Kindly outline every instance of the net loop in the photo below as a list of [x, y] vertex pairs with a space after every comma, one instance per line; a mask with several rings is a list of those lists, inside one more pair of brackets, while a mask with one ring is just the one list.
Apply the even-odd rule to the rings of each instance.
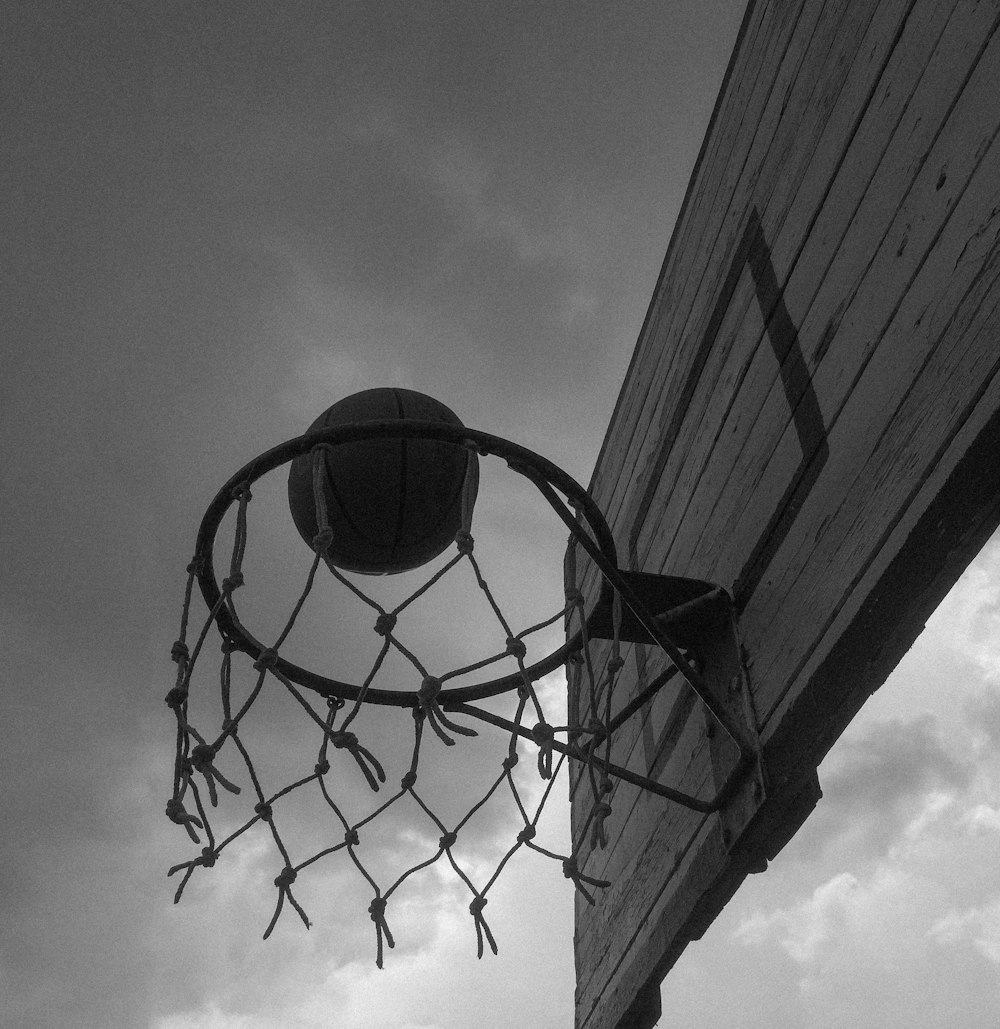
[[357, 765], [364, 775], [373, 792], [378, 792], [381, 783], [386, 781], [385, 771], [376, 757], [365, 747], [359, 743], [357, 736], [353, 732], [343, 731], [329, 732], [328, 738], [335, 748], [345, 750], [353, 757]]
[[166, 804], [166, 816], [173, 822], [184, 827], [193, 843], [199, 843], [200, 839], [194, 829], [204, 829], [204, 824], [198, 817], [187, 812], [182, 802], [177, 798], [170, 798]]
[[191, 750], [190, 761], [191, 768], [204, 776], [209, 792], [212, 807], [218, 807], [218, 796], [216, 788], [216, 783], [232, 794], [240, 794], [241, 789], [226, 778], [214, 765], [216, 750], [212, 745], [205, 743], [200, 743]]
[[311, 928], [311, 924], [305, 912], [292, 893], [291, 886], [297, 879], [297, 871], [292, 866], [286, 866], [273, 881], [279, 892], [276, 907], [271, 920], [263, 935], [263, 939], [268, 939], [276, 925], [286, 899], [298, 914], [307, 929]]
[[473, 917], [477, 935], [477, 958], [482, 959], [484, 952], [484, 937], [494, 955], [498, 955], [498, 948], [491, 930], [483, 914], [483, 909], [487, 903], [487, 898], [478, 894], [469, 905], [469, 910]]
[[531, 728], [531, 737], [538, 747], [537, 767], [540, 777], [545, 780], [552, 778], [554, 728], [546, 722], [538, 722]]
[[455, 741], [446, 734], [445, 729], [457, 734], [469, 737], [478, 736], [478, 732], [466, 726], [459, 725], [450, 720], [445, 714], [438, 703], [437, 698], [441, 691], [442, 685], [440, 678], [428, 675], [424, 677], [417, 695], [419, 707], [433, 730], [446, 746], [454, 746]]
[[605, 826], [606, 819], [613, 813], [611, 805], [605, 801], [600, 801], [594, 805], [591, 829], [591, 847], [598, 846], [603, 850], [607, 845], [607, 840]]
[[391, 949], [395, 946], [393, 937], [385, 918], [386, 899], [380, 896], [376, 896], [369, 905], [368, 911], [376, 929], [377, 949], [376, 964], [378, 968], [383, 968], [383, 938], [387, 946]]
[[584, 884], [596, 887], [605, 888], [611, 885], [610, 881], [598, 879], [584, 874], [580, 871], [576, 857], [570, 857], [563, 860], [563, 875], [572, 881], [578, 892], [582, 895], [589, 905], [593, 906], [595, 902], [593, 895], [585, 888]]

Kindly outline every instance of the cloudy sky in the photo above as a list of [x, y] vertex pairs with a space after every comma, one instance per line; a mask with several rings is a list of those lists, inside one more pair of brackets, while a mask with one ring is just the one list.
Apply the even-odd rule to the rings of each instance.
[[[388, 3], [14, 2], [6, 6], [2, 36], [3, 442], [1, 638], [3, 642], [0, 987], [3, 1029], [278, 1029], [572, 1025], [572, 892], [556, 863], [518, 853], [490, 896], [489, 918], [501, 951], [478, 962], [467, 894], [444, 867], [426, 869], [393, 916], [397, 946], [376, 970], [373, 927], [350, 864], [323, 863], [301, 895], [315, 925], [309, 933], [288, 910], [265, 944], [280, 861], [265, 837], [250, 835], [212, 869], [200, 869], [177, 907], [166, 869], [198, 852], [162, 812], [171, 787], [170, 645], [177, 635], [185, 569], [203, 510], [221, 483], [255, 454], [302, 431], [329, 403], [369, 385], [399, 385], [439, 396], [470, 425], [522, 442], [588, 481], [742, 15], [742, 3], [702, 0]], [[987, 549], [930, 624], [925, 637], [823, 765], [826, 799], [768, 874], [750, 881], [701, 943], [690, 948], [664, 986], [665, 1024], [780, 1026], [993, 1024], [1000, 970], [1000, 897], [992, 874], [1000, 835], [999, 550]], [[506, 600], [559, 595], [562, 532], [548, 534], [523, 494], [485, 478], [478, 525]], [[281, 481], [259, 498], [247, 611], [266, 626], [300, 586], [309, 560], [280, 506]], [[325, 595], [294, 646], [333, 675], [355, 660], [358, 611]], [[292, 702], [276, 695], [254, 739], [276, 774], [293, 766], [302, 745], [310, 768], [317, 742]], [[484, 730], [478, 743], [432, 754], [444, 808], [467, 780], [474, 791], [505, 744]], [[468, 869], [493, 868], [518, 827], [510, 805], [487, 809], [462, 840]], [[371, 859], [389, 866], [429, 831], [393, 813]], [[422, 634], [448, 624], [442, 655], [464, 654], [462, 592], [417, 624]], [[386, 717], [364, 723], [387, 765], [408, 759], [406, 735]], [[564, 789], [558, 787], [544, 823], [556, 850], [566, 835]], [[287, 815], [291, 834], [315, 831], [306, 804]], [[557, 709], [561, 685], [554, 679], [544, 693]], [[365, 800], [345, 785], [345, 804]]]

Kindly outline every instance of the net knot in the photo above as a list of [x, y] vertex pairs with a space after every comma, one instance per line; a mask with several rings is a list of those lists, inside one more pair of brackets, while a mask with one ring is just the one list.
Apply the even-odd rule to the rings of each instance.
[[222, 590], [225, 595], [229, 595], [244, 584], [244, 577], [242, 572], [236, 572], [235, 574], [227, 577], [222, 580]]
[[178, 711], [186, 701], [188, 696], [188, 691], [185, 687], [179, 686], [175, 686], [169, 690], [165, 698], [166, 704], [173, 710]]
[[264, 940], [270, 937], [280, 915], [286, 898], [299, 916], [306, 928], [310, 929], [310, 922], [304, 910], [292, 894], [291, 887], [297, 877], [295, 869], [287, 865], [274, 880], [274, 884], [278, 889], [278, 900], [270, 922], [263, 935]]
[[580, 650], [573, 650], [567, 657], [567, 663], [578, 667], [584, 663], [584, 658]]
[[615, 674], [623, 668], [625, 663], [623, 658], [619, 656], [612, 656], [607, 663], [607, 667], [610, 674]]
[[565, 598], [568, 606], [581, 606], [583, 603], [583, 594], [578, 588], [570, 588], [565, 591]]
[[324, 759], [324, 760], [317, 762], [314, 767], [314, 772], [320, 776], [325, 775], [330, 769], [330, 764], [328, 760]]
[[171, 821], [184, 827], [193, 843], [200, 843], [199, 839], [195, 831], [195, 827], [203, 830], [204, 826], [199, 818], [187, 812], [179, 798], [174, 797], [167, 800], [165, 811], [166, 815]]
[[204, 773], [211, 769], [212, 763], [216, 755], [216, 751], [211, 744], [203, 743], [195, 746], [192, 750], [190, 756], [190, 762], [194, 770]]
[[417, 693], [418, 706], [416, 710], [426, 717], [432, 729], [446, 746], [453, 746], [455, 741], [446, 734], [445, 729], [461, 735], [473, 737], [479, 735], [476, 731], [466, 726], [456, 724], [447, 717], [437, 701], [442, 689], [442, 681], [434, 676], [426, 675]]
[[230, 793], [239, 794], [241, 789], [224, 777], [214, 765], [214, 760], [218, 751], [212, 744], [202, 743], [193, 748], [185, 768], [188, 774], [195, 771], [200, 772], [204, 776], [209, 791], [210, 801], [213, 807], [218, 806], [218, 797], [216, 784], [220, 785]]
[[204, 566], [203, 558], [199, 555], [196, 555], [188, 564], [185, 571], [189, 574], [200, 574]]
[[505, 771], [510, 772], [517, 764], [519, 760], [519, 756], [516, 751], [508, 755], [502, 762], [502, 766]]
[[538, 722], [532, 727], [531, 732], [532, 737], [536, 744], [541, 746], [553, 740], [555, 731], [553, 727], [547, 723], [543, 722]]
[[379, 782], [385, 782], [385, 772], [377, 758], [366, 748], [359, 741], [356, 735], [352, 732], [341, 730], [328, 732], [328, 739], [336, 749], [346, 750], [353, 758], [365, 777], [371, 789], [376, 793], [379, 789]]
[[360, 846], [360, 838], [357, 829], [352, 828], [345, 832], [345, 843], [349, 846]]
[[552, 775], [554, 728], [546, 722], [538, 722], [531, 729], [532, 740], [538, 745], [538, 771], [541, 778], [550, 779]]
[[316, 533], [312, 541], [313, 550], [323, 553], [328, 549], [334, 538], [334, 534], [333, 529], [327, 526]]
[[220, 648], [223, 654], [230, 654], [237, 651], [239, 649], [237, 643], [229, 637], [223, 636], [221, 640]]
[[591, 828], [591, 847], [600, 846], [601, 850], [607, 847], [607, 840], [605, 826], [605, 821], [612, 813], [612, 806], [605, 801], [599, 801], [593, 807], [593, 820]]
[[384, 612], [376, 618], [374, 630], [378, 635], [385, 637], [389, 636], [395, 627], [397, 620], [396, 614], [389, 612]]
[[255, 805], [254, 810], [255, 814], [264, 822], [271, 822], [273, 815], [273, 810], [270, 804], [262, 801]]
[[484, 896], [476, 895], [468, 907], [473, 917], [477, 934], [477, 957], [481, 959], [484, 952], [484, 936], [494, 954], [497, 955], [497, 946], [492, 933], [482, 913], [487, 901]]
[[576, 857], [570, 857], [563, 860], [563, 876], [572, 880], [576, 888], [591, 906], [596, 902], [590, 892], [585, 888], [584, 883], [603, 888], [610, 885], [609, 881], [596, 879], [580, 872]]
[[280, 889], [286, 889], [292, 885], [297, 879], [297, 872], [290, 866], [286, 866], [274, 880], [274, 885]]
[[189, 658], [189, 649], [186, 643], [182, 640], [178, 639], [172, 644], [170, 655], [172, 660], [179, 664], [186, 663]]
[[455, 541], [457, 548], [459, 554], [465, 556], [472, 554], [474, 547], [474, 540], [471, 534], [461, 529], [455, 536]]
[[369, 906], [370, 917], [376, 928], [377, 948], [376, 964], [378, 968], [382, 968], [383, 962], [383, 938], [390, 948], [394, 947], [394, 941], [385, 918], [386, 899], [379, 896], [375, 896]]
[[253, 666], [255, 670], [260, 671], [269, 670], [274, 668], [278, 659], [278, 655], [276, 650], [269, 648], [265, 648], [261, 650], [259, 655]]
[[532, 825], [526, 825], [518, 834], [517, 839], [519, 843], [526, 843], [535, 838], [536, 834], [536, 828]]
[[446, 833], [440, 837], [439, 846], [442, 851], [449, 849], [457, 842], [457, 833], [453, 831]]
[[409, 771], [401, 778], [401, 789], [406, 790], [411, 789], [417, 780], [417, 774], [413, 771]]
[[207, 846], [202, 849], [200, 863], [207, 868], [213, 867], [216, 862], [217, 856], [213, 848]]
[[506, 653], [510, 656], [512, 656], [519, 660], [523, 659], [526, 654], [526, 646], [522, 639], [512, 638], [508, 638], [506, 648]]
[[418, 691], [418, 699], [423, 703], [430, 703], [436, 700], [441, 691], [442, 687], [441, 680], [433, 676], [425, 676]]

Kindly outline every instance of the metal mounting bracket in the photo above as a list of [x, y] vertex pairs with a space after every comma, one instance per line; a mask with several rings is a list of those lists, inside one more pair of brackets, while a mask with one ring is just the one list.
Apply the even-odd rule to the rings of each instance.
[[[749, 687], [742, 659], [735, 608], [728, 592], [716, 584], [691, 578], [618, 570], [618, 583], [606, 576], [597, 602], [587, 617], [587, 630], [593, 638], [614, 639], [613, 605], [616, 591], [623, 599], [618, 637], [624, 642], [661, 646], [671, 658], [678, 647], [685, 653], [690, 667], [680, 669], [693, 690], [704, 701], [709, 717], [708, 730], [710, 737], [717, 724], [734, 740], [740, 755], [712, 798], [706, 800], [671, 790], [671, 799], [691, 809], [708, 813], [722, 810], [749, 779], [753, 779], [752, 796], [757, 807], [764, 797], [761, 751]], [[608, 729], [613, 732], [645, 707], [678, 670], [673, 667], [658, 677], [614, 717]], [[653, 792], [661, 792], [659, 783], [647, 779], [644, 785]]]

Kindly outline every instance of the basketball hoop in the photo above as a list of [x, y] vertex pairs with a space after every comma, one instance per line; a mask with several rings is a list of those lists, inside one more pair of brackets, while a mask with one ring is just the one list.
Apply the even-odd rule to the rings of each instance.
[[[275, 911], [263, 936], [271, 934], [286, 900], [308, 927], [309, 920], [291, 891], [298, 874], [315, 862], [344, 851], [373, 892], [369, 912], [376, 929], [376, 963], [394, 942], [385, 910], [394, 893], [408, 878], [439, 859], [447, 860], [468, 889], [479, 954], [498, 948], [483, 913], [489, 891], [512, 855], [523, 846], [559, 861], [581, 895], [593, 904], [592, 890], [610, 885], [579, 867], [586, 838], [601, 846], [613, 778], [700, 812], [720, 811], [749, 774], [760, 776], [758, 741], [744, 710], [747, 698], [731, 601], [724, 590], [702, 581], [620, 570], [613, 536], [595, 502], [574, 479], [543, 457], [507, 440], [468, 428], [430, 409], [437, 420], [403, 417], [326, 423], [259, 456], [232, 475], [210, 504], [201, 523], [187, 579], [180, 634], [172, 649], [177, 680], [165, 699], [176, 715], [177, 739], [172, 792], [166, 814], [202, 847], [200, 854], [169, 869], [182, 874], [175, 903], [195, 870], [214, 866], [224, 848], [258, 823], [266, 824], [282, 860]], [[400, 604], [386, 609], [342, 573], [353, 559], [346, 546], [335, 547], [336, 529], [352, 521], [348, 505], [359, 500], [329, 480], [350, 463], [335, 459], [348, 447], [384, 448], [387, 441], [414, 460], [422, 446], [435, 446], [434, 461], [447, 454], [446, 515], [410, 536], [431, 542], [412, 546], [396, 531], [389, 572], [413, 567], [410, 553], [440, 550], [434, 533], [451, 535], [455, 555]], [[564, 568], [565, 603], [545, 621], [517, 631], [501, 610], [476, 559], [472, 517], [481, 458], [497, 458], [532, 483], [570, 533]], [[713, 797], [701, 798], [629, 769], [614, 751], [616, 733], [678, 674], [699, 697], [712, 718], [734, 741], [740, 758]], [[234, 596], [244, 584], [243, 561], [248, 542], [247, 513], [256, 481], [286, 464], [291, 465], [290, 492], [297, 527], [314, 554], [302, 593], [277, 637], [266, 642], [240, 618]], [[506, 637], [505, 649], [473, 664], [443, 672], [433, 668], [396, 636], [396, 622], [430, 587], [462, 565], [468, 565]], [[321, 562], [342, 585], [371, 608], [380, 651], [369, 674], [359, 682], [339, 681], [294, 663], [282, 654], [284, 643], [310, 594]], [[507, 735], [505, 754], [490, 789], [457, 824], [446, 825], [417, 788], [425, 726], [449, 747], [456, 735], [477, 736], [476, 723], [492, 724]], [[275, 791], [265, 791], [238, 730], [269, 676], [279, 681], [315, 724], [320, 743], [314, 767], [298, 781]], [[411, 765], [390, 797], [359, 823], [347, 820], [335, 798], [329, 751], [343, 751], [373, 794], [387, 781], [373, 741], [359, 738], [352, 725], [363, 704], [408, 708], [414, 721]], [[386, 886], [376, 880], [360, 856], [360, 829], [394, 804], [413, 801], [439, 834], [438, 848]], [[459, 831], [497, 790], [509, 791], [523, 825], [490, 879], [478, 886], [452, 853]], [[536, 826], [560, 766], [568, 760], [575, 771], [576, 788], [590, 789], [590, 815], [568, 854], [558, 854], [535, 843]], [[314, 787], [337, 832], [329, 846], [303, 860], [294, 862], [274, 820], [283, 796]], [[213, 628], [221, 643], [222, 722], [217, 732], [203, 732], [190, 711], [193, 675]], [[216, 762], [226, 745], [245, 765], [256, 799], [249, 819], [226, 839], [216, 839], [209, 815], [223, 792], [241, 792]], [[655, 644], [670, 665], [630, 704], [615, 709], [614, 693], [623, 642]], [[563, 665], [587, 718], [557, 726], [550, 723], [535, 683]], [[530, 813], [512, 774], [523, 740], [535, 749], [538, 774], [547, 783], [536, 811]], [[384, 658], [393, 650], [415, 669], [415, 690], [384, 689], [375, 685]], [[528, 663], [526, 638], [560, 621], [566, 626], [566, 641], [542, 659]], [[240, 705], [232, 702], [232, 661], [240, 654], [252, 663], [256, 684]], [[220, 582], [214, 557], [223, 520], [235, 507], [235, 527], [227, 572]], [[192, 646], [186, 642], [196, 582], [209, 611]], [[512, 719], [480, 706], [478, 702], [509, 692], [517, 703]], [[600, 589], [588, 611], [577, 569], [584, 562]], [[376, 549], [367, 546], [363, 572], [382, 571]], [[310, 484], [314, 511], [303, 506], [303, 482]], [[471, 685], [448, 685], [471, 675], [481, 677]], [[489, 670], [506, 662], [513, 669], [497, 676]], [[318, 711], [306, 694], [325, 701]]]

